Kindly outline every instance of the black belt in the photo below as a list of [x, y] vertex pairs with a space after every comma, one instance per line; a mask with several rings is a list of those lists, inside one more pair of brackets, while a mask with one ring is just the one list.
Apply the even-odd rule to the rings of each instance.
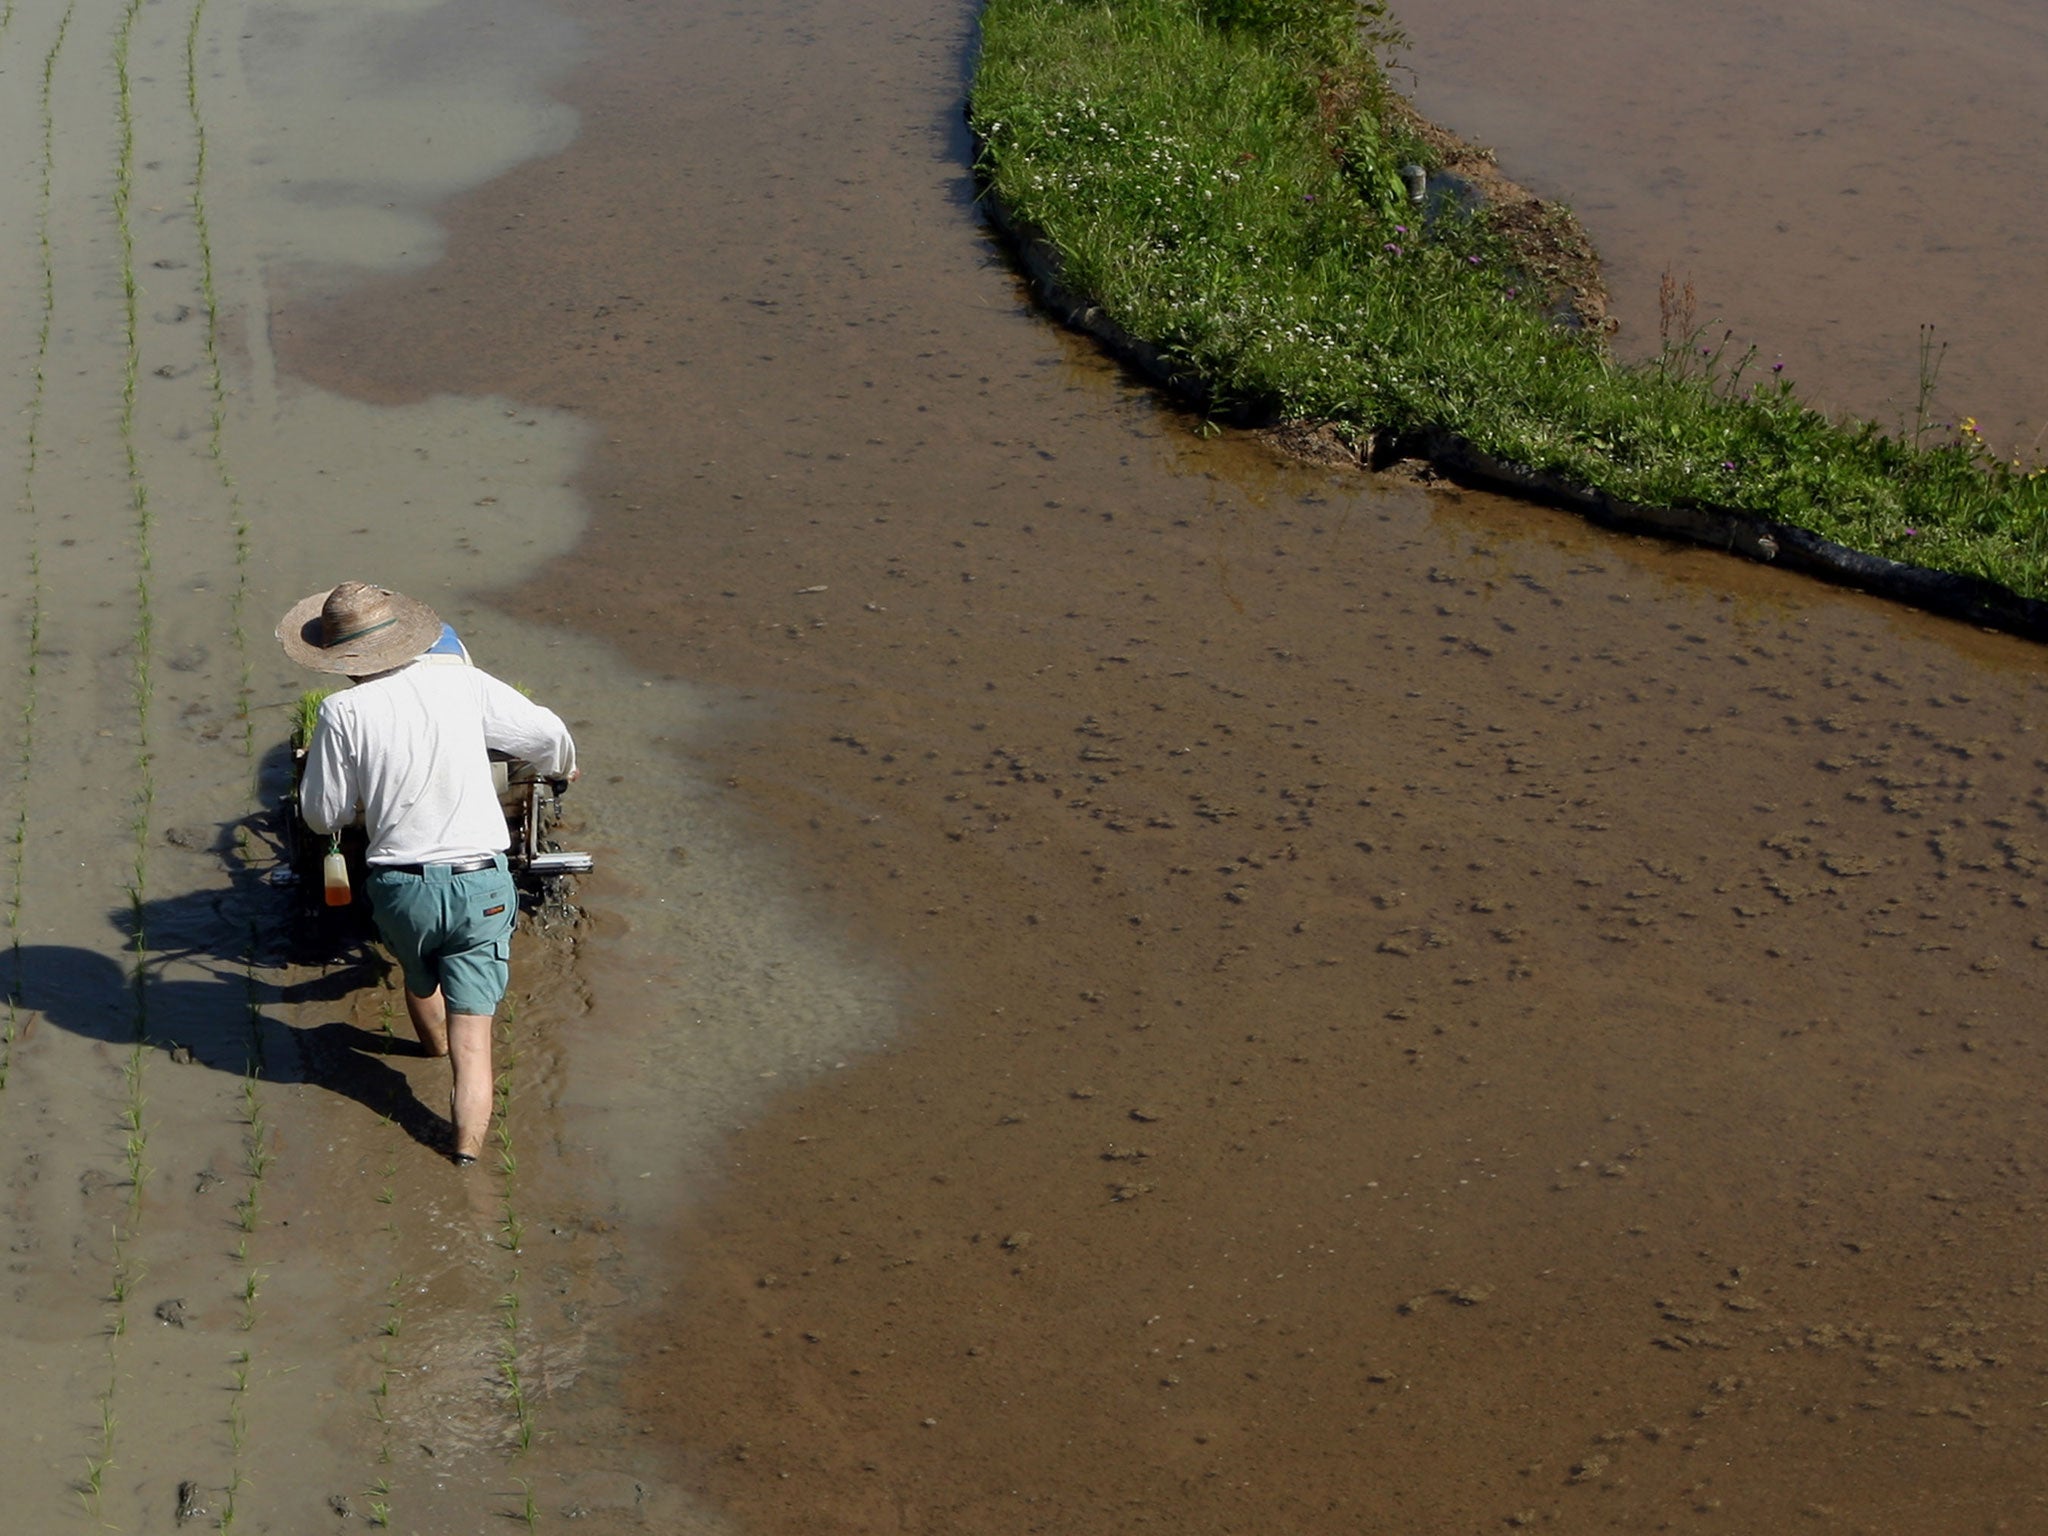
[[427, 870], [444, 868], [454, 875], [475, 872], [494, 867], [498, 856], [494, 855], [485, 855], [480, 857], [427, 864], [377, 864], [373, 869], [423, 877]]

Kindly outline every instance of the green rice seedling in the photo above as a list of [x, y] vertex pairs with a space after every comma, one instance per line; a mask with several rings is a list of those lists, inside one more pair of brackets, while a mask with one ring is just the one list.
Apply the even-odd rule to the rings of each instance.
[[537, 1434], [535, 1419], [530, 1407], [522, 1400], [518, 1406], [518, 1414], [515, 1431], [515, 1444], [519, 1452], [523, 1453], [529, 1451]]
[[200, 98], [197, 50], [202, 0], [192, 10], [185, 46], [186, 98], [194, 143], [190, 205], [199, 254], [201, 296], [206, 317], [205, 344], [213, 403], [208, 448], [226, 499], [233, 540], [236, 578], [230, 599], [230, 630], [240, 663], [235, 707], [242, 724], [242, 745], [245, 759], [253, 764], [256, 756], [251, 705], [253, 678], [245, 621], [251, 550], [250, 526], [226, 454], [227, 395], [220, 362], [220, 315], [212, 245], [206, 204], [207, 136]]
[[309, 745], [317, 722], [321, 702], [334, 690], [315, 688], [301, 693], [295, 702], [291, 719], [291, 746], [302, 751]]
[[525, 1391], [524, 1378], [519, 1366], [518, 1337], [521, 1303], [516, 1289], [520, 1272], [515, 1268], [511, 1274], [507, 1290], [501, 1294], [498, 1304], [501, 1334], [497, 1352], [500, 1371], [508, 1406], [513, 1414], [513, 1438], [518, 1451], [523, 1452], [531, 1446], [535, 1433], [535, 1413]]
[[522, 1495], [521, 1517], [529, 1532], [537, 1529], [540, 1512], [531, 1481], [526, 1478], [514, 1479]]
[[242, 964], [244, 1001], [248, 1042], [243, 1087], [246, 1122], [253, 1126], [261, 1121], [260, 1103], [256, 1086], [265, 1066], [262, 1001], [257, 975], [256, 956], [259, 944], [259, 935], [256, 921], [252, 916], [247, 929]]
[[405, 1292], [410, 1283], [409, 1278], [401, 1272], [390, 1281], [387, 1290], [386, 1315], [379, 1329], [388, 1338], [398, 1337], [402, 1327]]

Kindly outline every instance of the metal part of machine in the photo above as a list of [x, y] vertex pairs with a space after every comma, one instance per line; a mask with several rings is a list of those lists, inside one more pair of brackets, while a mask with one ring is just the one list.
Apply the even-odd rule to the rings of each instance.
[[[568, 781], [542, 776], [530, 763], [493, 752], [492, 767], [498, 798], [506, 817], [509, 842], [506, 861], [521, 895], [522, 907], [552, 919], [573, 913], [572, 877], [594, 868], [591, 853], [560, 849], [553, 838]], [[353, 907], [362, 907], [367, 871], [365, 861], [366, 835], [360, 821], [334, 835], [314, 831], [300, 816], [298, 788], [304, 761], [304, 748], [293, 748], [291, 783], [280, 810], [289, 869], [279, 871], [279, 883], [294, 883], [305, 889], [310, 904], [317, 906], [323, 901], [322, 865], [337, 842], [348, 871]]]

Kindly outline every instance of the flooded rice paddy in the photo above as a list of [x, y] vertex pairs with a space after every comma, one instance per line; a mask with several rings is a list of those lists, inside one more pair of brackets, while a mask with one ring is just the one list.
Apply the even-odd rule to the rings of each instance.
[[[1283, 462], [1237, 438], [1207, 439], [1033, 312], [973, 213], [957, 111], [973, 14], [930, 0], [876, 6], [143, 6], [16, 6], [1, 31], [10, 544], [0, 702], [21, 725], [5, 768], [7, 1291], [17, 1418], [0, 1481], [35, 1528], [374, 1525], [433, 1534], [574, 1523], [590, 1530], [1648, 1529], [1711, 1518], [1756, 1530], [2027, 1529], [2044, 1494], [2039, 1198], [2042, 693], [2034, 650], [1704, 554], [1614, 538], [1497, 499]], [[599, 856], [574, 938], [526, 937], [502, 1034], [508, 1113], [489, 1170], [460, 1177], [425, 1146], [446, 1072], [390, 1048], [393, 984], [369, 952], [317, 944], [271, 869], [283, 708], [302, 685], [267, 638], [286, 604], [347, 574], [388, 581], [443, 608], [482, 662], [564, 710], [584, 751], [569, 835]], [[1879, 352], [1890, 304], [1826, 299]], [[1656, 240], [1621, 241], [1617, 270], [1657, 271]], [[1509, 134], [1441, 111], [1520, 170]], [[1823, 390], [1890, 388], [1852, 360]]]
[[[2048, 20], [2022, 0], [1979, 0], [1935, 7], [1833, 1], [1791, 8], [1748, 0], [1673, 15], [1597, 0], [1534, 9], [1490, 0], [1429, 0], [1402, 8], [1416, 104], [1497, 153], [1541, 194], [1570, 203], [1605, 257], [1624, 354], [1651, 357], [1660, 343], [1659, 278], [1693, 282], [1709, 343], [1733, 330], [1732, 356], [1754, 344], [1765, 362], [1781, 360], [1811, 402], [1893, 428], [1974, 417], [1991, 441], [2036, 463], [2048, 450], [2048, 382], [2039, 366], [2043, 325], [2025, 291], [2048, 232], [2036, 200], [2019, 193], [2048, 146], [2031, 103], [2048, 83]], [[1922, 412], [1921, 327], [1929, 327], [1939, 369]]]

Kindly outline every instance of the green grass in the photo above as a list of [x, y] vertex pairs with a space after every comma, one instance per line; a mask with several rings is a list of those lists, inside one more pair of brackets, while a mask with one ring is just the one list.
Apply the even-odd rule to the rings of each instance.
[[1655, 362], [1621, 364], [1595, 335], [1561, 327], [1486, 214], [1424, 221], [1401, 193], [1399, 164], [1430, 157], [1399, 125], [1376, 51], [1393, 37], [1381, 6], [1341, 0], [988, 0], [970, 107], [984, 185], [1015, 222], [1056, 248], [1063, 284], [1194, 382], [1212, 412], [1244, 419], [1332, 424], [1355, 439], [1415, 446], [1431, 431], [1456, 434], [1491, 456], [1643, 505], [1738, 509], [1802, 527], [1855, 549], [1999, 582], [2029, 597], [2048, 596], [2048, 476], [1994, 456], [1969, 424], [1939, 429], [1832, 420], [1802, 403], [1791, 384], [1694, 330], [1681, 311]]
[[335, 690], [328, 688], [313, 688], [299, 695], [294, 705], [291, 720], [291, 745], [296, 749], [303, 749], [308, 746], [317, 723], [321, 702]]

